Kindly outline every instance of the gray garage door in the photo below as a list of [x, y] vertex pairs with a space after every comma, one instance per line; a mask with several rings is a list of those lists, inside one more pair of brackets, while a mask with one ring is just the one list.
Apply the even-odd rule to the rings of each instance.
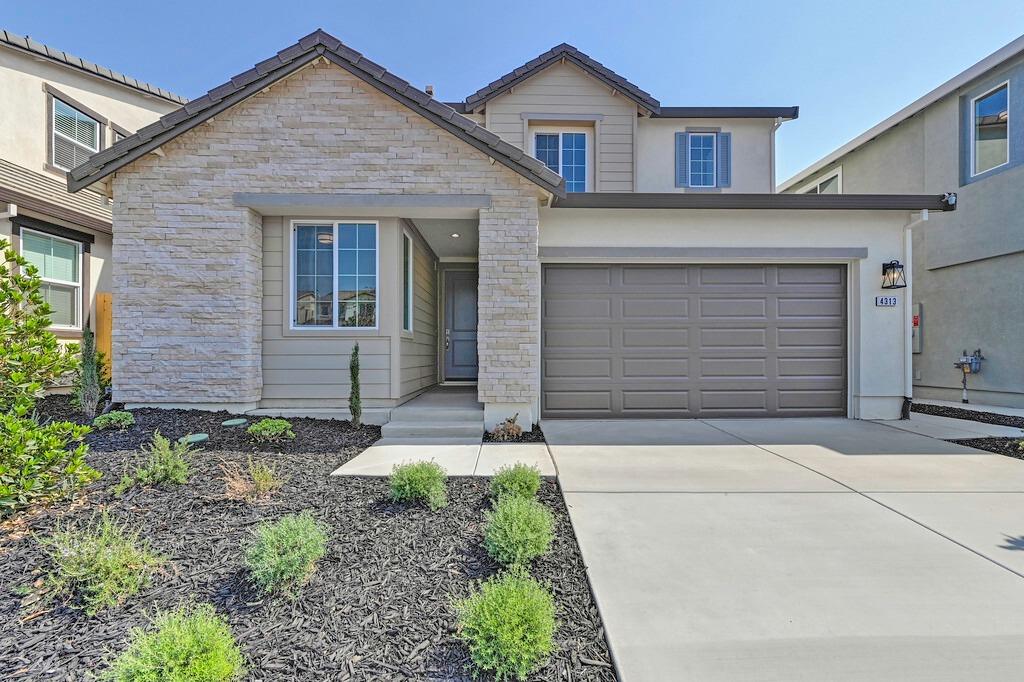
[[542, 410], [544, 417], [591, 418], [638, 417], [645, 418], [843, 415], [846, 409], [846, 336], [845, 265], [545, 265], [543, 270], [542, 357]]

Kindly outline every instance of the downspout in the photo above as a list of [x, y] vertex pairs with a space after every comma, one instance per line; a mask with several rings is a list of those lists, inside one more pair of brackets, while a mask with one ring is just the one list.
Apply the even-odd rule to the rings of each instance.
[[906, 224], [904, 234], [904, 267], [907, 274], [906, 281], [904, 309], [904, 350], [905, 360], [904, 383], [904, 400], [901, 412], [901, 419], [909, 419], [913, 393], [913, 321], [912, 316], [914, 275], [913, 271], [912, 228], [928, 221], [929, 217], [928, 209], [922, 209], [919, 217]]
[[775, 140], [776, 132], [784, 122], [784, 118], [778, 117], [774, 121], [770, 133], [770, 185], [772, 193], [777, 193], [776, 178], [776, 144]]

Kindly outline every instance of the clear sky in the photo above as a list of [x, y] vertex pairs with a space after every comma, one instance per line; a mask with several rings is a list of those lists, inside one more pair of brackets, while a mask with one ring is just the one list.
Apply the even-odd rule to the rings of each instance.
[[800, 119], [784, 125], [779, 133], [777, 178], [782, 181], [1024, 32], [1024, 0], [878, 0], [755, 2], [653, 0], [649, 2], [462, 1], [400, 2], [377, 1], [221, 0], [104, 0], [100, 3], [60, 0], [4, 0], [0, 5], [0, 26], [191, 98], [199, 95], [320, 27], [418, 87], [433, 84], [440, 99], [458, 100], [562, 41], [570, 43], [651, 93], [665, 105], [801, 105]]

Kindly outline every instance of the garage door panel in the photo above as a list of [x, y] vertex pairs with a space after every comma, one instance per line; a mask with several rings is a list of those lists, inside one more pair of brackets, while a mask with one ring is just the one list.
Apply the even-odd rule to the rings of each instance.
[[545, 265], [544, 272], [542, 335], [542, 408], [544, 416], [582, 418], [843, 415], [846, 407], [846, 329], [845, 266], [742, 265], [606, 266]]

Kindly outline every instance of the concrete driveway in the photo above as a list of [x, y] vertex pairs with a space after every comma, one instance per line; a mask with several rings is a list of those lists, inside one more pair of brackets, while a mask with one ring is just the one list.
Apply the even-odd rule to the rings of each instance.
[[1024, 462], [957, 446], [883, 424], [839, 419], [616, 422], [546, 421], [543, 426], [618, 666], [626, 682], [651, 680], [1019, 680], [1024, 646]]

